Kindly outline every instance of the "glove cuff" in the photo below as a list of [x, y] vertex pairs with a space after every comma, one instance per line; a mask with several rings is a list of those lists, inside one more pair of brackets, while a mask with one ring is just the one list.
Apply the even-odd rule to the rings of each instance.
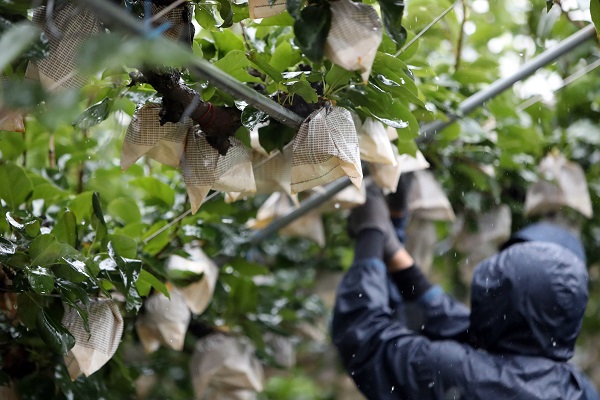
[[389, 273], [389, 277], [398, 289], [403, 298], [407, 301], [413, 301], [419, 298], [433, 286], [417, 265], [413, 264], [412, 266], [406, 269]]

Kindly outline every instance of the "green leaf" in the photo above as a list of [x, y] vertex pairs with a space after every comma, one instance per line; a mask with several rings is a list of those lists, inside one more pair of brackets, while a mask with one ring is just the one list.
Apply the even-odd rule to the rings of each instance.
[[218, 28], [227, 28], [233, 26], [233, 13], [231, 4], [229, 0], [218, 0], [220, 5], [219, 10], [220, 15], [224, 22]]
[[14, 211], [29, 198], [33, 190], [33, 187], [31, 181], [22, 168], [12, 163], [7, 162], [7, 163], [0, 164], [0, 198], [6, 202], [9, 208]]
[[69, 204], [69, 209], [74, 213], [77, 218], [77, 223], [80, 224], [85, 220], [89, 218], [92, 205], [92, 198], [93, 192], [83, 192], [76, 196]]
[[241, 117], [241, 121], [244, 127], [248, 128], [248, 131], [252, 131], [258, 124], [264, 123], [269, 120], [269, 115], [264, 112], [257, 109], [251, 106], [246, 106], [242, 112]]
[[46, 266], [54, 264], [60, 260], [62, 249], [60, 244], [54, 235], [50, 234], [43, 234], [34, 239], [30, 244], [29, 253], [32, 260], [32, 265]]
[[19, 132], [7, 132], [3, 131], [0, 135], [0, 151], [2, 155], [2, 160], [9, 160], [13, 161], [19, 157], [25, 152], [26, 148], [25, 140], [23, 134]]
[[278, 45], [272, 55], [270, 61], [270, 65], [276, 70], [280, 72], [287, 71], [301, 61], [301, 55], [297, 49], [293, 48], [289, 41], [284, 41]]
[[107, 236], [106, 240], [111, 243], [114, 250], [123, 257], [130, 258], [135, 258], [137, 255], [137, 242], [133, 239], [127, 236], [123, 235], [116, 234], [112, 234]]
[[[143, 251], [148, 254], [152, 256], [157, 254], [170, 243], [170, 238], [173, 231], [175, 227], [172, 227], [162, 232], [151, 240], [143, 247]], [[144, 236], [144, 239], [149, 238], [148, 237], [164, 227], [168, 222], [163, 220], [156, 223], [149, 228]]]
[[286, 85], [289, 93], [294, 94], [300, 95], [306, 102], [310, 103], [314, 103], [318, 102], [319, 98], [317, 93], [315, 89], [313, 89], [309, 82], [305, 80], [300, 80], [288, 85], [287, 83]]
[[404, 0], [378, 0], [382, 14], [385, 28], [389, 36], [396, 42], [399, 47], [405, 43], [407, 35], [406, 29], [402, 25], [402, 19], [404, 11]]
[[54, 276], [47, 268], [39, 267], [30, 267], [25, 270], [28, 281], [33, 291], [38, 294], [46, 294], [51, 293], [54, 288]]
[[0, 37], [0, 71], [2, 71], [12, 62], [16, 59], [36, 41], [40, 36], [40, 30], [29, 22], [23, 22], [14, 25], [12, 28], [5, 32]]
[[139, 208], [137, 204], [133, 199], [120, 197], [110, 202], [107, 207], [107, 210], [110, 215], [124, 225], [141, 221], [141, 214]]
[[292, 129], [283, 125], [277, 121], [271, 120], [269, 125], [259, 128], [259, 141], [262, 147], [269, 153], [276, 149], [283, 149], [284, 146], [292, 140], [296, 132]]
[[93, 126], [97, 125], [103, 121], [108, 117], [110, 109], [112, 102], [110, 98], [106, 97], [101, 101], [87, 108], [72, 124], [82, 129], [88, 129]]
[[75, 214], [67, 209], [63, 214], [58, 220], [52, 232], [58, 241], [65, 243], [73, 247], [77, 247], [77, 222]]
[[293, 26], [295, 21], [293, 17], [287, 12], [282, 13], [271, 17], [261, 19], [263, 20], [256, 25], [263, 26]]
[[66, 328], [43, 309], [40, 309], [37, 315], [36, 326], [42, 339], [53, 352], [63, 355], [66, 355], [69, 350], [75, 345], [75, 339], [72, 335]]
[[35, 220], [29, 222], [25, 224], [25, 231], [28, 236], [32, 238], [34, 238], [40, 234], [41, 229], [41, 225], [39, 220]]
[[42, 300], [40, 296], [30, 292], [25, 293], [17, 294], [17, 314], [20, 320], [27, 328], [31, 329], [35, 329], [37, 317], [41, 309], [39, 304]]
[[237, 258], [229, 263], [233, 269], [242, 275], [248, 277], [258, 276], [263, 275], [269, 275], [271, 272], [264, 266], [260, 264], [251, 262], [241, 258]]
[[149, 295], [151, 288], [153, 288], [169, 298], [169, 293], [166, 285], [162, 282], [156, 277], [146, 270], [142, 269], [138, 278], [135, 284], [140, 296], [145, 297]]
[[201, 27], [208, 30], [213, 30], [217, 29], [217, 21], [214, 14], [214, 7], [209, 4], [197, 4], [194, 15], [196, 20]]
[[[596, 29], [597, 34], [600, 34], [600, 1], [598, 0], [590, 0], [590, 11], [592, 20]], [[552, 2], [553, 4], [552, 0], [547, 0], [548, 2]]]
[[214, 45], [218, 48], [220, 57], [223, 57], [228, 53], [235, 50], [244, 51], [244, 43], [241, 36], [236, 34], [230, 30], [223, 30], [211, 32], [211, 35], [214, 40]]
[[164, 205], [170, 208], [173, 206], [175, 199], [175, 191], [165, 183], [153, 177], [141, 177], [135, 179], [130, 182], [131, 185], [142, 189], [147, 198], [159, 200]]
[[15, 254], [15, 253], [17, 246], [16, 244], [8, 240], [1, 237], [0, 238], [0, 256], [7, 256]]
[[273, 59], [271, 59], [271, 64], [265, 60], [263, 56], [255, 50], [251, 50], [246, 53], [248, 59], [254, 66], [267, 75], [276, 82], [280, 82], [284, 79], [280, 71], [279, 71], [271, 65], [273, 63]]
[[306, 7], [300, 12], [300, 16], [296, 20], [294, 24], [294, 33], [296, 37], [296, 42], [302, 51], [311, 61], [318, 62], [323, 58], [325, 43], [331, 24], [331, 10], [328, 3], [323, 3], [319, 4], [313, 4]]
[[215, 62], [214, 65], [223, 71], [242, 82], [261, 82], [260, 78], [250, 75], [245, 69], [251, 66], [251, 64], [243, 50], [232, 50], [226, 54], [223, 58]]
[[357, 73], [354, 71], [349, 71], [341, 67], [336, 64], [333, 64], [331, 69], [327, 73], [325, 76], [325, 81], [326, 85], [325, 90], [325, 95], [326, 97], [333, 92], [339, 88], [347, 86], [351, 80]]

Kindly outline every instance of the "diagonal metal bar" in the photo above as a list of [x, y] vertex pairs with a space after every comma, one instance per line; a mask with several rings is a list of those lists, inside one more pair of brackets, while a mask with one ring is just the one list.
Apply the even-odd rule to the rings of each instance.
[[[197, 57], [191, 57], [190, 72], [209, 81], [216, 87], [237, 99], [245, 101], [282, 123], [294, 129], [298, 129], [303, 121], [302, 117], [282, 106], [278, 103], [264, 96], [222, 71], [205, 60]], [[93, 10], [101, 20], [110, 22], [121, 29], [138, 36], [147, 37], [149, 32], [144, 23], [126, 12], [120, 7], [108, 1], [94, 0], [80, 0], [80, 3]], [[165, 46], [179, 46], [175, 42], [160, 37], [154, 39], [164, 41]]]
[[487, 101], [508, 89], [517, 82], [531, 75], [540, 68], [545, 66], [565, 54], [571, 51], [580, 45], [596, 37], [596, 31], [593, 25], [590, 24], [559, 43], [555, 46], [545, 51], [525, 64], [515, 73], [507, 77], [497, 80], [488, 87], [472, 95], [460, 103], [455, 113], [448, 115], [448, 119], [444, 121], [435, 121], [422, 127], [420, 136], [417, 141], [420, 142], [431, 140], [433, 136], [475, 109], [481, 106]]

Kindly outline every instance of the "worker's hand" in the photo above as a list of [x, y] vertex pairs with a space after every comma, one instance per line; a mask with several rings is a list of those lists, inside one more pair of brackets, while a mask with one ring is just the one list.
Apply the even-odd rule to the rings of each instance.
[[356, 237], [363, 229], [376, 229], [380, 231], [384, 234], [385, 241], [384, 250], [384, 260], [387, 260], [403, 247], [396, 234], [390, 219], [390, 214], [384, 197], [379, 187], [373, 183], [369, 183], [366, 190], [367, 194], [367, 201], [362, 205], [353, 209], [350, 214], [348, 224], [348, 229], [351, 236]]

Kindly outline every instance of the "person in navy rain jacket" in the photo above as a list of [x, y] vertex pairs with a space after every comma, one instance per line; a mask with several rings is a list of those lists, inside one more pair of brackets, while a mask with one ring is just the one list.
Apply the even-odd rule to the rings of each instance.
[[[355, 260], [338, 288], [332, 324], [332, 338], [347, 371], [363, 394], [371, 400], [399, 399], [408, 400], [444, 399], [591, 400], [600, 398], [590, 381], [568, 360], [572, 357], [588, 299], [588, 278], [583, 247], [574, 235], [555, 225], [542, 223], [532, 225], [515, 234], [498, 254], [480, 263], [474, 271], [471, 294], [471, 311], [444, 293], [441, 288], [430, 283], [401, 244], [391, 222], [386, 201], [378, 188], [369, 185], [366, 204], [351, 211], [348, 230], [356, 237]], [[417, 304], [422, 311], [423, 319], [420, 327], [413, 331], [393, 313], [390, 300], [390, 280], [401, 294], [404, 302]]]

